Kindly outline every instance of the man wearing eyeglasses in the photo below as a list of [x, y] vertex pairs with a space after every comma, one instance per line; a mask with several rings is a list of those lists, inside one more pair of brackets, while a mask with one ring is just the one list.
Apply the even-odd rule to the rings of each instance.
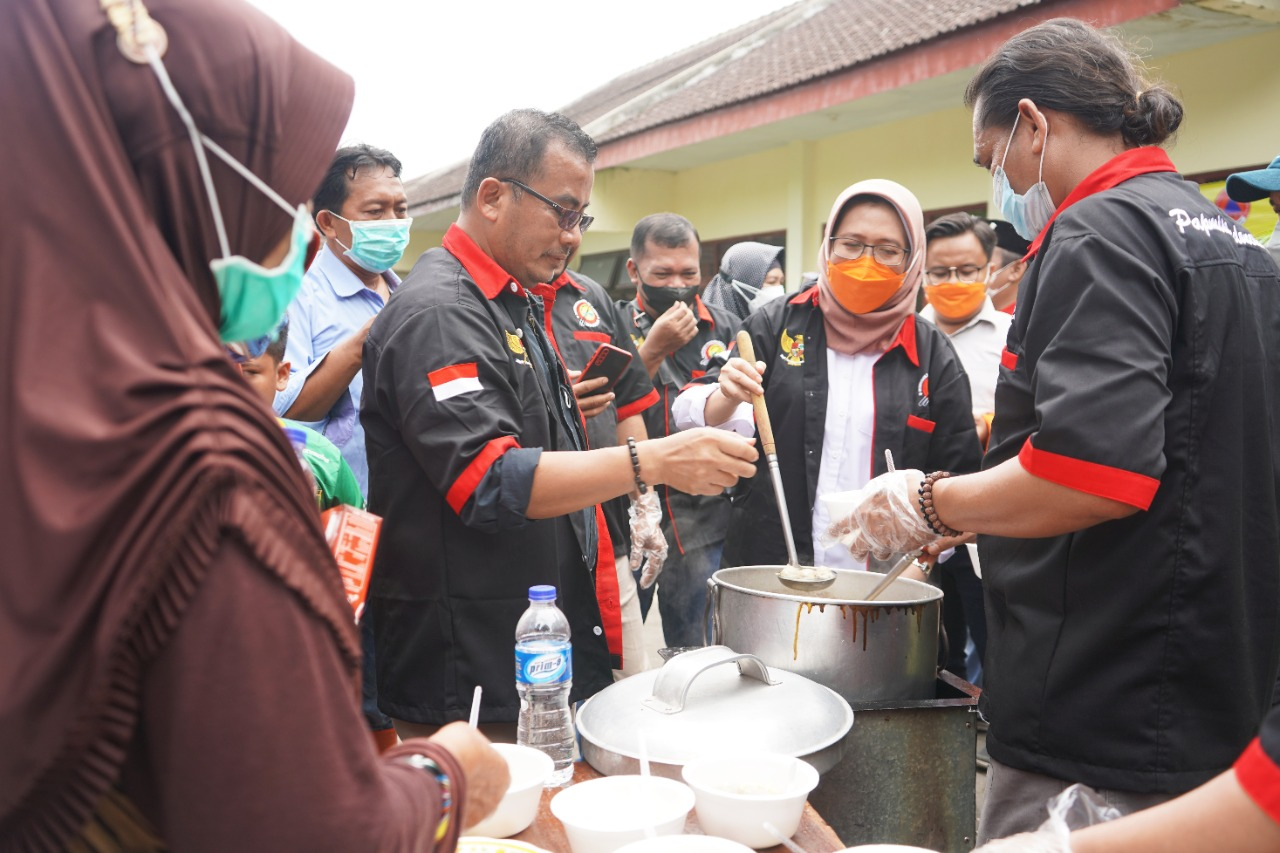
[[[706, 304], [699, 296], [701, 280], [699, 235], [691, 222], [675, 213], [658, 213], [642, 218], [633, 230], [627, 271], [638, 292], [635, 300], [618, 305], [659, 396], [660, 403], [645, 412], [648, 434], [660, 436], [677, 432], [670, 410], [681, 389], [724, 360], [742, 322], [727, 310]], [[663, 528], [668, 540], [668, 559], [656, 585], [665, 641], [670, 647], [701, 646], [704, 642], [703, 625], [707, 579], [719, 566], [731, 507], [727, 494], [697, 495], [667, 485], [660, 490], [663, 507]], [[640, 590], [642, 612], [647, 616], [654, 590]]]
[[532, 585], [553, 584], [572, 629], [572, 701], [583, 700], [609, 684], [621, 645], [616, 566], [607, 528], [597, 525], [599, 502], [666, 482], [698, 494], [713, 494], [754, 471], [755, 449], [746, 441], [724, 442], [712, 431], [588, 451], [581, 414], [570, 379], [547, 333], [538, 286], [558, 280], [580, 243], [593, 183], [594, 142], [571, 119], [534, 110], [517, 110], [502, 116], [483, 133], [464, 182], [460, 215], [438, 248], [425, 252], [370, 330], [362, 359], [366, 390], [362, 412], [370, 464], [369, 509], [385, 518], [369, 599], [374, 615], [379, 703], [402, 737], [428, 735], [445, 722], [467, 718], [475, 686], [484, 688], [479, 720], [489, 737], [513, 741], [520, 704], [514, 685], [512, 658], [515, 629]]
[[990, 416], [994, 409], [994, 394], [1002, 352], [1013, 316], [996, 310], [988, 293], [988, 286], [995, 272], [996, 232], [987, 222], [964, 212], [941, 216], [926, 227], [927, 243], [923, 291], [927, 304], [920, 313], [949, 336], [969, 377], [976, 425], [984, 447], [989, 435]]
[[[993, 259], [998, 237], [989, 223], [963, 212], [939, 217], [926, 227], [926, 253], [923, 292], [927, 303], [920, 314], [949, 336], [966, 373], [970, 387], [975, 425], [984, 448], [989, 434], [1000, 362], [1012, 316], [995, 309], [987, 289], [997, 266]], [[981, 684], [981, 663], [986, 647], [985, 608], [981, 583], [973, 568], [976, 549], [963, 547], [941, 560], [938, 581], [944, 592], [944, 623], [950, 643], [947, 669]], [[966, 663], [966, 634], [974, 643], [976, 662]]]

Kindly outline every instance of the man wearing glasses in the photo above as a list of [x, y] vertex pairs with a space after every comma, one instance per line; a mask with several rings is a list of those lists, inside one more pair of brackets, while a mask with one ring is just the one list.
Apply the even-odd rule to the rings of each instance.
[[988, 223], [967, 213], [954, 213], [935, 219], [926, 229], [927, 243], [923, 292], [927, 304], [920, 313], [949, 336], [961, 360], [970, 382], [975, 422], [984, 447], [989, 435], [990, 416], [994, 409], [994, 394], [1001, 356], [1013, 316], [996, 310], [988, 293], [988, 285], [995, 272], [996, 233]]
[[572, 700], [584, 699], [611, 683], [621, 639], [614, 555], [606, 531], [597, 527], [597, 503], [667, 482], [694, 493], [713, 494], [754, 471], [755, 448], [714, 431], [587, 451], [582, 417], [570, 380], [548, 336], [537, 287], [561, 277], [592, 219], [585, 213], [592, 191], [595, 144], [573, 121], [556, 114], [519, 109], [502, 116], [483, 133], [464, 182], [459, 219], [444, 235], [443, 246], [425, 253], [370, 329], [362, 361], [366, 388], [362, 413], [370, 465], [369, 509], [385, 518], [368, 604], [374, 613], [379, 703], [402, 737], [427, 735], [448, 721], [467, 718], [475, 686], [484, 688], [480, 717], [487, 735], [513, 741], [519, 706], [512, 661], [515, 628], [532, 585], [553, 584], [572, 629]]

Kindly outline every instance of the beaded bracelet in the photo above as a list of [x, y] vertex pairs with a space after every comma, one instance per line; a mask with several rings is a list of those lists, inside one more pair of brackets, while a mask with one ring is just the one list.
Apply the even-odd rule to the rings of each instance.
[[941, 521], [934, 505], [933, 492], [933, 487], [938, 480], [952, 476], [951, 472], [936, 471], [927, 475], [921, 483], [918, 493], [919, 497], [918, 502], [922, 516], [932, 531], [943, 537], [952, 537], [960, 535], [960, 531], [953, 530]]
[[648, 491], [648, 487], [641, 478], [640, 465], [636, 443], [634, 437], [628, 437], [627, 444], [629, 450], [636, 486], [639, 493], [643, 495]]
[[414, 754], [400, 759], [405, 763], [417, 769], [431, 773], [435, 778], [441, 790], [441, 817], [434, 836], [434, 843], [438, 844], [444, 839], [449, 827], [453, 804], [451, 779], [435, 760], [420, 754]]

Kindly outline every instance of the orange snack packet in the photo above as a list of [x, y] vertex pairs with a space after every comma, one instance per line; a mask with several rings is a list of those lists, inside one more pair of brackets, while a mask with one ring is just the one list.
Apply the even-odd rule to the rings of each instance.
[[333, 553], [341, 575], [346, 596], [358, 622], [362, 615], [382, 521], [381, 517], [349, 505], [340, 505], [321, 513], [327, 541]]

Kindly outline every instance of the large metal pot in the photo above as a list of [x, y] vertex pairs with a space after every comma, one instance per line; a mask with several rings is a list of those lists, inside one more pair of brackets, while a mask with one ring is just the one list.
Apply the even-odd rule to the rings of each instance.
[[836, 691], [853, 706], [874, 701], [930, 699], [934, 694], [942, 593], [930, 585], [900, 577], [874, 602], [864, 598], [883, 576], [875, 572], [837, 571], [837, 582], [821, 592], [799, 594], [783, 586], [776, 576], [780, 566], [749, 566], [718, 570], [709, 581], [708, 609], [711, 613], [711, 642], [753, 654], [770, 666], [801, 674]]
[[853, 711], [837, 693], [804, 677], [765, 665], [757, 658], [719, 645], [678, 654], [659, 669], [641, 673], [609, 686], [582, 704], [577, 715], [583, 759], [604, 775], [637, 774], [642, 738], [653, 773], [679, 779], [682, 766], [697, 757], [753, 749], [800, 757], [823, 773], [839, 761], [844, 738], [853, 724]]

